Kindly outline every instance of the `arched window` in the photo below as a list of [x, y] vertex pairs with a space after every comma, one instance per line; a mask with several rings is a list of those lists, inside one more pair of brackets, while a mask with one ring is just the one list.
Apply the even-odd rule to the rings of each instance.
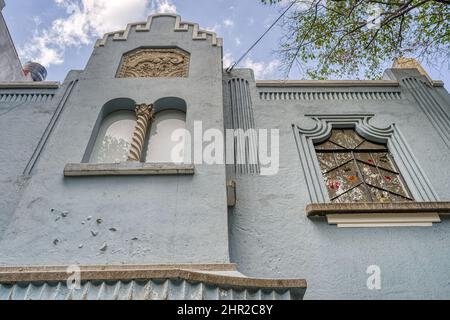
[[110, 163], [125, 162], [127, 159], [136, 122], [136, 114], [132, 111], [125, 111], [116, 111], [111, 113], [103, 119], [100, 129], [99, 129], [96, 141], [91, 153], [90, 160], [91, 163]]
[[181, 141], [172, 141], [172, 135], [175, 130], [180, 129], [185, 129], [186, 116], [184, 112], [177, 110], [165, 110], [156, 113], [155, 118], [150, 127], [150, 134], [148, 140], [145, 162], [153, 163], [172, 162], [179, 162], [183, 161], [183, 148], [176, 150], [181, 151], [177, 154], [174, 154], [174, 158], [171, 156], [175, 146], [177, 146]]
[[371, 142], [358, 135], [353, 129], [332, 129], [329, 139], [321, 143], [315, 144], [315, 149], [326, 186], [331, 201], [339, 203], [358, 202], [404, 202], [413, 200], [399, 171], [386, 145]]

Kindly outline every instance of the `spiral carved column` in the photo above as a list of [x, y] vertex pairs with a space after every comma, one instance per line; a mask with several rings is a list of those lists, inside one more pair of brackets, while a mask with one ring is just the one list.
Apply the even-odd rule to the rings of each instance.
[[148, 127], [154, 119], [154, 115], [153, 104], [140, 104], [136, 106], [135, 110], [137, 118], [137, 122], [135, 128], [129, 153], [128, 157], [128, 161], [140, 161], [143, 147]]

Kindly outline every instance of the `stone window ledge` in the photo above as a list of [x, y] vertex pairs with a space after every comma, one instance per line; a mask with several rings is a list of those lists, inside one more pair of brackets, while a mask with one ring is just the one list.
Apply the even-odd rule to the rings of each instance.
[[306, 206], [306, 214], [308, 218], [321, 217], [326, 217], [329, 224], [335, 224], [339, 227], [381, 227], [385, 226], [389, 227], [406, 226], [431, 226], [433, 222], [440, 222], [440, 215], [450, 215], [450, 202], [403, 202], [401, 203], [330, 203], [310, 204]]
[[194, 165], [190, 164], [159, 163], [125, 162], [123, 163], [114, 163], [110, 164], [106, 163], [97, 164], [87, 163], [70, 163], [65, 166], [64, 171], [64, 177], [70, 177], [95, 176], [123, 176], [146, 175], [194, 175]]

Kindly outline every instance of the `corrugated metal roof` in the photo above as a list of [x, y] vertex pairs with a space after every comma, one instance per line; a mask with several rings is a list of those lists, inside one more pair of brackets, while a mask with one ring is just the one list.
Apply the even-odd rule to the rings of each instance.
[[120, 281], [87, 281], [83, 282], [78, 290], [68, 288], [65, 281], [43, 282], [21, 282], [13, 284], [0, 284], [0, 300], [235, 300], [293, 300], [302, 299], [304, 294], [304, 290], [298, 289], [257, 289], [227, 288], [205, 284], [201, 282], [192, 282], [180, 279], [168, 279], [166, 280], [142, 280]]

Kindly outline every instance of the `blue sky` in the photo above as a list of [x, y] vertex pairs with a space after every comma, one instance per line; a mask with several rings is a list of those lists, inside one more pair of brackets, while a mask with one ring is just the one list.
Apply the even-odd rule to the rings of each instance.
[[[261, 4], [259, 0], [6, 0], [6, 6], [3, 13], [23, 63], [30, 59], [46, 64], [48, 72], [48, 80], [63, 80], [70, 69], [83, 69], [92, 51], [95, 40], [105, 32], [123, 29], [128, 22], [144, 21], [149, 14], [157, 12], [178, 12], [184, 21], [198, 22], [202, 28], [215, 31], [220, 37], [224, 38], [224, 55], [227, 64], [240, 56], [279, 15], [284, 6], [266, 6]], [[282, 31], [278, 27], [273, 29], [242, 63], [240, 67], [252, 67], [258, 79], [281, 79], [284, 75], [279, 67], [280, 61], [275, 51], [279, 42]], [[450, 83], [450, 72], [423, 65], [433, 78], [444, 80], [447, 88]], [[303, 76], [296, 70], [292, 70], [289, 79], [299, 79]], [[390, 66], [390, 61], [385, 67]]]

